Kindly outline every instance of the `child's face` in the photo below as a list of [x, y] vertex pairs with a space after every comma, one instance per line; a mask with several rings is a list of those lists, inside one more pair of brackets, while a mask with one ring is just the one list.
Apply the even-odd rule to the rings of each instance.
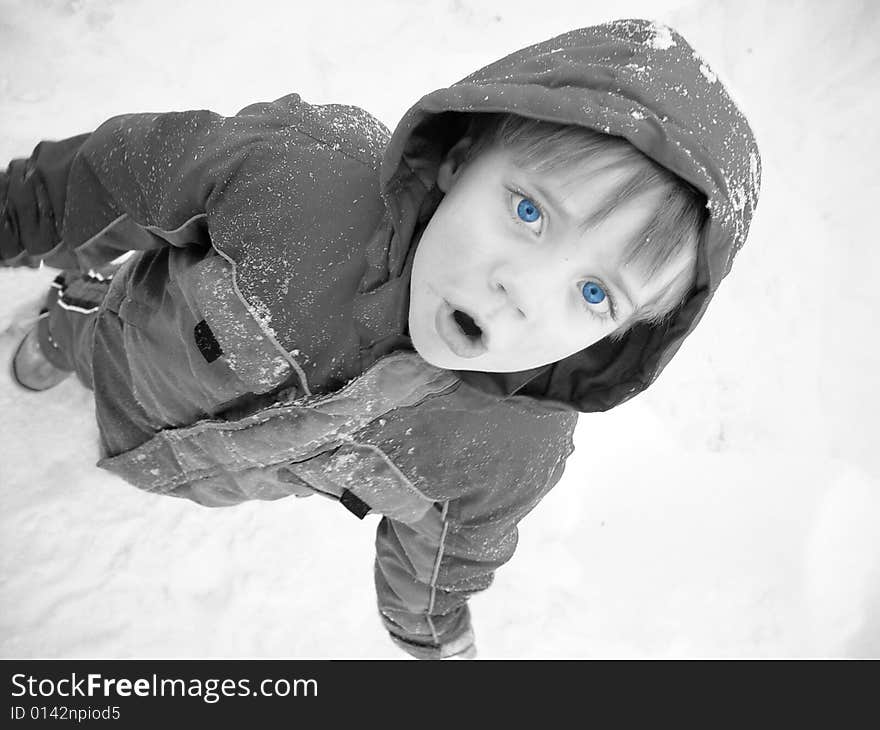
[[602, 204], [615, 182], [615, 173], [599, 173], [584, 180], [571, 172], [544, 174], [518, 167], [509, 148], [493, 146], [463, 166], [457, 162], [470, 140], [462, 140], [445, 159], [438, 172], [438, 185], [446, 193], [422, 234], [413, 262], [408, 328], [415, 348], [426, 361], [440, 368], [494, 372], [517, 372], [556, 362], [589, 346], [617, 329], [638, 307], [659, 295], [686, 263], [673, 261], [648, 282], [637, 271], [621, 268], [617, 262], [626, 244], [647, 222], [659, 202], [654, 196], [642, 196], [613, 211], [601, 224], [584, 231], [577, 224]]

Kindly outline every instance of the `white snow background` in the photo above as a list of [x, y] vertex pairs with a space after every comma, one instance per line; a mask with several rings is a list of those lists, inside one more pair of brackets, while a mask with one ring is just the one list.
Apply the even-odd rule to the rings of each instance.
[[[481, 657], [880, 657], [880, 474], [877, 318], [880, 257], [877, 234], [880, 11], [874, 2], [728, 0], [695, 2], [469, 0], [318, 2], [119, 0], [0, 0], [0, 162], [29, 155], [36, 143], [89, 131], [116, 113], [207, 108], [230, 115], [247, 104], [298, 92], [310, 103], [353, 102], [393, 127], [415, 100], [516, 49], [571, 29], [618, 17], [651, 17], [679, 29], [730, 88], [754, 126], [764, 161], [764, 186], [750, 237], [700, 325], [655, 384], [643, 395], [608, 413], [580, 415], [575, 452], [560, 483], [521, 525], [519, 550], [488, 591], [471, 599]], [[0, 657], [405, 657], [386, 637], [376, 613], [372, 573], [375, 515], [360, 522], [326, 499], [292, 499], [213, 510], [180, 500], [150, 496], [95, 468], [97, 444], [90, 394], [72, 378], [46, 394], [25, 393], [0, 377]], [[0, 361], [8, 363], [23, 307], [44, 295], [52, 270], [0, 269]]]

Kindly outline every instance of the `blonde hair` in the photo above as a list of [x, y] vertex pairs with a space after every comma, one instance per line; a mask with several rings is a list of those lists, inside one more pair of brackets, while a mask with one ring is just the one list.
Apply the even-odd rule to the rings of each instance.
[[473, 114], [466, 134], [473, 139], [464, 161], [474, 158], [481, 152], [498, 144], [511, 149], [516, 163], [541, 173], [582, 168], [587, 176], [610, 171], [620, 172], [619, 184], [582, 225], [587, 228], [597, 225], [628, 201], [650, 192], [655, 194], [659, 202], [647, 223], [627, 244], [622, 257], [623, 266], [633, 265], [649, 279], [671, 261], [682, 261], [681, 270], [659, 296], [643, 305], [608, 337], [618, 341], [636, 324], [644, 323], [655, 326], [663, 323], [685, 302], [695, 281], [697, 247], [707, 217], [706, 197], [694, 187], [644, 154], [624, 139], [574, 125], [565, 125], [508, 114]]

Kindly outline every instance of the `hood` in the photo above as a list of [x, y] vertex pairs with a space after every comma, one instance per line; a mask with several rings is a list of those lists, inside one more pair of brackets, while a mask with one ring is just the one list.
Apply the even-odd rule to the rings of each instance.
[[703, 192], [708, 200], [709, 218], [700, 240], [695, 288], [676, 316], [660, 326], [637, 325], [617, 344], [606, 338], [556, 363], [517, 373], [457, 372], [462, 379], [481, 390], [506, 396], [516, 394], [554, 401], [582, 412], [604, 411], [629, 399], [653, 382], [700, 320], [721, 280], [729, 273], [735, 255], [745, 241], [759, 194], [761, 167], [759, 153], [751, 128], [713, 71], [675, 30], [652, 21], [635, 19], [615, 21], [572, 31], [517, 51], [444, 88], [425, 95], [407, 111], [393, 133], [382, 160], [380, 184], [382, 195], [396, 229], [390, 257], [403, 271], [425, 225], [443, 197], [436, 185], [436, 172], [447, 150], [464, 134], [471, 113], [506, 112], [552, 122], [578, 125], [627, 139], [635, 147]]

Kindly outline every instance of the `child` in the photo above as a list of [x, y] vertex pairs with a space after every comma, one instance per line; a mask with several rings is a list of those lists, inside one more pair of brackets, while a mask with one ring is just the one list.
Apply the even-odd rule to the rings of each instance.
[[705, 62], [672, 29], [644, 20], [622, 20], [573, 31], [521, 50], [419, 100], [391, 134], [363, 109], [338, 105], [311, 106], [295, 94], [247, 107], [231, 118], [203, 111], [115, 116], [92, 133], [38, 145], [29, 160], [14, 160], [0, 179], [0, 255], [7, 265], [47, 263], [60, 269], [42, 317], [13, 356], [13, 376], [27, 388], [45, 390], [73, 372], [94, 392], [103, 466], [145, 490], [216, 506], [318, 493], [336, 500], [358, 517], [378, 512], [375, 577], [381, 619], [395, 642], [416, 657], [471, 656], [475, 648], [466, 598], [486, 587], [517, 546], [517, 523], [559, 482], [579, 413], [609, 409], [649, 387], [696, 325], [746, 237], [759, 188], [761, 161], [749, 126]]

